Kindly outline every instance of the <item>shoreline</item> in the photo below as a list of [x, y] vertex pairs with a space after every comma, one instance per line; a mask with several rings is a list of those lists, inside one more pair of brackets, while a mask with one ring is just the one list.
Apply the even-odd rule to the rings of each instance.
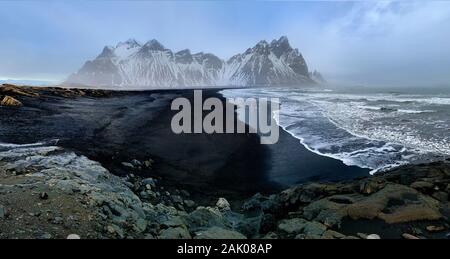
[[[13, 113], [25, 126], [12, 125], [3, 135], [22, 144], [33, 143], [48, 139], [60, 138], [60, 145], [78, 152], [100, 162], [116, 175], [124, 174], [121, 163], [136, 159], [144, 161], [147, 155], [158, 161], [161, 166], [153, 171], [165, 172], [161, 175], [174, 183], [181, 182], [192, 183], [191, 189], [206, 188], [219, 189], [225, 194], [228, 189], [243, 197], [257, 192], [272, 193], [303, 181], [313, 180], [334, 181], [367, 175], [367, 170], [344, 165], [341, 161], [316, 154], [308, 150], [295, 138], [291, 136], [280, 126], [280, 142], [273, 145], [260, 145], [258, 134], [173, 134], [170, 129], [170, 122], [175, 112], [170, 110], [170, 96], [161, 104], [154, 104], [167, 93], [174, 96], [183, 96], [192, 100], [192, 90], [182, 90], [131, 92], [96, 91], [77, 94], [79, 90], [71, 90], [48, 88], [30, 88], [32, 93], [41, 93], [42, 97], [16, 96], [23, 99], [25, 107], [30, 106], [48, 113], [46, 118], [29, 118], [29, 111]], [[208, 89], [203, 91], [204, 98], [213, 97], [226, 101], [217, 89]], [[94, 110], [105, 109], [94, 116], [78, 116], [79, 113], [88, 114], [90, 110], [77, 107], [81, 105]], [[202, 175], [197, 183], [181, 175], [193, 174]], [[39, 132], [43, 135], [32, 138], [22, 132]], [[36, 125], [26, 125], [30, 119]], [[90, 98], [98, 98], [99, 105]], [[36, 98], [44, 100], [37, 104]], [[23, 91], [29, 88], [18, 87]], [[206, 175], [208, 182], [202, 180]], [[156, 176], [151, 171], [149, 176]], [[51, 100], [55, 95], [58, 99]]]

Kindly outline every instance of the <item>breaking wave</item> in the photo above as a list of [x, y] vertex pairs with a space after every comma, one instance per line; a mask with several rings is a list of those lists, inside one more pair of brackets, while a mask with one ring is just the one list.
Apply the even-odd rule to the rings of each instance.
[[372, 173], [392, 168], [401, 165], [421, 161], [427, 161], [441, 158], [450, 155], [450, 96], [430, 96], [387, 94], [369, 94], [335, 93], [331, 91], [324, 91], [289, 89], [237, 89], [225, 90], [221, 92], [226, 98], [245, 97], [280, 97], [281, 107], [277, 124], [296, 139], [309, 150], [317, 154], [341, 160], [346, 164], [371, 169]]

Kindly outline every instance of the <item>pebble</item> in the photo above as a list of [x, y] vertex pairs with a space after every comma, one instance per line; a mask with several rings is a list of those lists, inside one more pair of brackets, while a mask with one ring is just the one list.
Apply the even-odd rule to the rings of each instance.
[[43, 233], [37, 238], [42, 239], [51, 239], [52, 237], [53, 236], [49, 233]]
[[64, 220], [62, 217], [55, 217], [52, 222], [54, 224], [62, 224]]
[[142, 166], [142, 164], [139, 160], [135, 159], [134, 158], [131, 162], [132, 165], [136, 167], [138, 167]]
[[144, 161], [144, 165], [146, 168], [150, 168], [152, 166], [153, 162], [153, 160], [146, 160], [148, 161]]
[[405, 234], [402, 234], [402, 237], [405, 239], [413, 240], [418, 239], [419, 239], [419, 238], [413, 235], [407, 233], [403, 233]]
[[135, 169], [135, 166], [134, 168], [133, 164], [127, 162], [123, 162], [121, 163], [123, 167], [130, 169]]
[[366, 239], [381, 239], [381, 237], [379, 235], [375, 234], [371, 234], [367, 236]]
[[440, 232], [446, 229], [442, 226], [427, 226], [426, 228], [428, 232]]
[[81, 239], [81, 237], [79, 235], [75, 234], [72, 234], [68, 235], [66, 239], [72, 240]]

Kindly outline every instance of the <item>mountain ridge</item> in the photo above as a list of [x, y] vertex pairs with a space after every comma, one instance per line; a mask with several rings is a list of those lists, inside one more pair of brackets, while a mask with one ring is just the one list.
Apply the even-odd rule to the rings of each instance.
[[237, 54], [226, 60], [221, 59], [214, 54], [201, 52], [193, 53], [188, 49], [181, 50], [176, 52], [166, 48], [157, 40], [153, 39], [143, 44], [133, 39], [118, 43], [115, 47], [111, 46], [105, 46], [100, 54], [94, 59], [86, 62], [79, 71], [69, 76], [66, 83], [96, 86], [102, 87], [106, 86], [124, 88], [132, 87], [145, 89], [152, 88], [202, 87], [215, 86], [282, 86], [286, 85], [293, 86], [319, 83], [314, 80], [314, 75], [310, 73], [306, 62], [302, 55], [297, 48], [292, 48], [287, 37], [282, 35], [278, 40], [274, 39], [269, 43], [264, 40], [260, 41], [256, 45], [242, 53]]

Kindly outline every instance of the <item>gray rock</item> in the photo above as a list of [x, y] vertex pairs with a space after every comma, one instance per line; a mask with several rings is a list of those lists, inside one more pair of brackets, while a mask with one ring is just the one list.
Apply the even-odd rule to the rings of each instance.
[[141, 167], [142, 165], [142, 164], [139, 160], [135, 159], [134, 158], [131, 162], [131, 164], [135, 167]]
[[61, 224], [65, 221], [64, 220], [62, 217], [55, 217], [52, 222], [54, 224], [58, 224], [56, 225]]
[[223, 212], [225, 211], [229, 211], [231, 210], [229, 202], [224, 198], [219, 198], [216, 204], [216, 206], [219, 210]]
[[273, 196], [268, 197], [264, 196], [259, 193], [253, 196], [253, 197], [246, 201], [242, 207], [243, 211], [265, 211], [263, 212], [270, 211], [268, 212], [276, 211], [280, 204], [277, 200], [277, 197], [273, 195]]
[[74, 240], [81, 239], [81, 237], [79, 235], [75, 234], [71, 234], [69, 235], [68, 235], [66, 239], [70, 240]]
[[212, 227], [202, 231], [200, 231], [196, 233], [195, 239], [246, 239], [246, 237], [242, 234], [238, 232], [230, 230], [228, 230], [218, 227]]
[[140, 218], [136, 220], [135, 226], [137, 231], [140, 232], [144, 232], [146, 230], [147, 226], [147, 221], [142, 218]]
[[189, 208], [191, 208], [195, 207], [195, 202], [191, 200], [184, 200], [184, 204]]
[[107, 227], [107, 232], [113, 235], [115, 235], [122, 239], [126, 236], [124, 236], [124, 231], [118, 226], [113, 224], [108, 226]]
[[342, 239], [346, 238], [346, 236], [338, 232], [332, 230], [328, 230], [324, 232], [321, 238], [324, 239]]
[[172, 227], [185, 227], [186, 222], [179, 216], [173, 216], [175, 217], [170, 217], [165, 221], [161, 223], [161, 226], [169, 228]]
[[381, 239], [381, 237], [377, 234], [370, 234], [365, 238], [368, 239]]
[[313, 222], [307, 222], [304, 226], [303, 232], [306, 236], [306, 238], [311, 239], [317, 239], [322, 238], [322, 236], [325, 232], [327, 228], [326, 227], [326, 226], [318, 222]]
[[270, 232], [266, 234], [262, 239], [277, 239], [279, 238], [277, 234], [273, 232]]
[[39, 235], [38, 238], [39, 239], [51, 239], [53, 236], [49, 233], [43, 233]]
[[152, 178], [147, 178], [142, 180], [142, 184], [145, 186], [146, 185], [150, 185], [151, 187], [155, 187], [156, 185], [156, 181]]
[[307, 223], [307, 221], [303, 219], [299, 218], [296, 218], [292, 219], [286, 219], [279, 222], [278, 226], [278, 230], [287, 234], [297, 234], [302, 233]]
[[171, 197], [174, 203], [182, 204], [183, 202], [183, 198], [182, 200], [181, 196], [177, 195], [172, 195]]
[[165, 229], [160, 232], [159, 238], [162, 239], [190, 239], [192, 238], [188, 230], [184, 227], [173, 227], [171, 228]]
[[134, 170], [135, 168], [133, 165], [133, 164], [127, 162], [123, 162], [121, 163], [124, 168], [130, 169]]
[[152, 159], [150, 159], [145, 161], [144, 160], [143, 165], [147, 168], [151, 168], [154, 162]]
[[223, 228], [229, 228], [230, 224], [217, 209], [200, 207], [196, 209], [196, 210], [189, 214], [189, 226], [191, 230], [196, 231], [200, 229], [211, 227], [215, 226]]

